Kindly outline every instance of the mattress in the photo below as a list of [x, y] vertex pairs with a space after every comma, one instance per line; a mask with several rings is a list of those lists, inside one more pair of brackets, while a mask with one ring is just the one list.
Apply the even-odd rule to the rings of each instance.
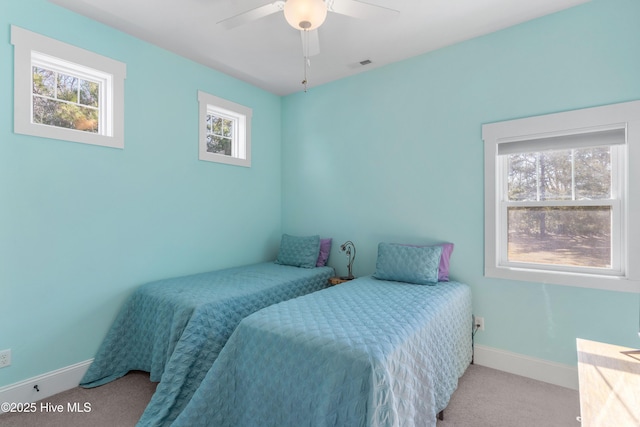
[[245, 318], [239, 325], [174, 425], [179, 426], [210, 425], [236, 427], [369, 426], [373, 427], [402, 426], [435, 426], [437, 413], [446, 407], [459, 379], [470, 363], [472, 354], [471, 334], [472, 330], [471, 293], [467, 285], [457, 282], [441, 282], [433, 287], [364, 277], [328, 289], [271, 306]]
[[329, 266], [309, 269], [282, 265], [269, 262], [153, 282], [139, 287], [125, 303], [107, 334], [80, 385], [84, 387], [95, 387], [119, 378], [131, 370], [149, 371], [151, 381], [160, 381], [158, 387], [140, 421], [140, 425], [168, 425], [184, 407], [240, 321], [249, 314], [275, 303], [309, 293], [326, 287], [328, 278], [335, 273]]

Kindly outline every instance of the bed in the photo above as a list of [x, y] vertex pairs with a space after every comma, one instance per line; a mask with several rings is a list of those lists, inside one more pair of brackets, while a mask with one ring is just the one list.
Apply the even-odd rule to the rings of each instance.
[[286, 245], [284, 235], [276, 262], [267, 262], [153, 282], [140, 287], [128, 298], [107, 334], [80, 385], [86, 388], [95, 387], [117, 379], [133, 369], [149, 372], [151, 381], [160, 382], [140, 421], [140, 425], [167, 425], [179, 414], [211, 366], [239, 322], [248, 315], [272, 304], [325, 288], [335, 270], [325, 266], [316, 266], [319, 252], [316, 245], [312, 263], [304, 267], [299, 264], [300, 245], [291, 249], [292, 258], [281, 256]]
[[242, 320], [186, 407], [173, 424], [177, 426], [210, 425], [236, 427], [368, 426], [373, 427], [402, 426], [435, 426], [437, 414], [446, 407], [459, 379], [472, 361], [472, 328], [471, 293], [468, 285], [453, 281], [433, 283], [433, 274], [425, 281], [406, 271], [406, 260], [402, 254], [391, 257], [386, 270], [380, 267], [380, 247], [376, 272], [373, 276], [362, 277], [325, 290], [270, 306]]

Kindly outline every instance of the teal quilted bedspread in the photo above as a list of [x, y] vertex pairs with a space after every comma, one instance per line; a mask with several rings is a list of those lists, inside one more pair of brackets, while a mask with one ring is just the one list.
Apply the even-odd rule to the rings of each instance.
[[323, 267], [309, 269], [280, 265], [270, 262], [222, 270], [149, 283], [138, 288], [125, 303], [100, 347], [94, 360], [81, 382], [82, 387], [95, 387], [119, 378], [131, 370], [149, 371], [151, 381], [160, 382], [139, 423], [142, 426], [158, 426], [170, 424], [185, 406], [240, 321], [248, 315], [272, 304], [325, 288], [328, 280], [334, 273], [333, 268]]
[[471, 333], [472, 329], [471, 292], [467, 285], [456, 282], [441, 282], [434, 286], [424, 286], [365, 277], [318, 292], [268, 307], [244, 319], [233, 334], [186, 407], [174, 422], [176, 426], [254, 427], [355, 426], [386, 427], [396, 426], [419, 427], [435, 426], [437, 413], [446, 407], [459, 379], [470, 363], [472, 352]]

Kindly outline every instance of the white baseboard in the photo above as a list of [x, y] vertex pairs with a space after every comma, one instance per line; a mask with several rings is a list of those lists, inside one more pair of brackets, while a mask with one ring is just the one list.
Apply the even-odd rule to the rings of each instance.
[[[474, 348], [474, 363], [480, 365], [541, 381], [572, 389], [578, 390], [578, 372], [577, 367], [556, 363], [523, 355], [476, 344]], [[31, 403], [78, 386], [79, 383], [93, 360], [92, 359], [16, 383], [0, 388], [0, 402]], [[35, 389], [36, 384], [39, 391]]]
[[480, 365], [541, 381], [576, 390], [579, 390], [578, 379], [578, 371], [577, 367], [562, 364], [534, 358], [519, 354], [475, 344], [474, 349], [474, 363]]
[[0, 388], [0, 403], [4, 402], [13, 403], [28, 403], [35, 402], [61, 392], [77, 387], [92, 361], [92, 359], [63, 368], [10, 385]]

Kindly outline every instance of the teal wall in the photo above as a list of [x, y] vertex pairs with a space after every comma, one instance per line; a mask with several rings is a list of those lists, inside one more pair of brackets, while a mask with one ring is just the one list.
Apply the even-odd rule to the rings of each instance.
[[[485, 317], [485, 331], [476, 335], [479, 344], [559, 363], [576, 365], [575, 338], [579, 337], [638, 347], [638, 295], [570, 287], [483, 278], [484, 186], [482, 124], [497, 121], [640, 99], [640, 3], [636, 0], [594, 0], [589, 3], [495, 33], [290, 96], [283, 98], [283, 226], [292, 234], [315, 227], [338, 243], [352, 239], [358, 249], [353, 273], [363, 275], [374, 272], [378, 241], [417, 243], [448, 240], [455, 243], [451, 270], [454, 278], [469, 283], [473, 289], [475, 314]], [[346, 259], [334, 246], [329, 262], [344, 274]]]
[[[473, 287], [475, 312], [485, 317], [486, 331], [477, 335], [479, 344], [574, 366], [576, 336], [637, 347], [638, 295], [483, 278], [483, 123], [640, 99], [640, 29], [638, 0], [599, 0], [499, 32], [300, 93], [280, 98], [41, 0], [0, 2], [0, 211], [0, 349], [12, 348], [12, 366], [0, 370], [0, 387], [92, 358], [118, 308], [132, 289], [146, 281], [274, 258], [281, 232], [316, 233], [336, 239], [329, 263], [344, 274], [346, 259], [336, 247], [349, 238], [357, 244], [356, 275], [373, 273], [379, 241], [408, 242], [453, 241], [456, 245], [452, 260], [452, 276]], [[127, 63], [125, 90], [125, 150], [120, 150], [13, 134], [13, 48], [9, 43], [10, 23]], [[252, 165], [250, 169], [197, 161], [197, 89], [253, 108]]]
[[[0, 387], [92, 358], [123, 299], [137, 286], [147, 281], [275, 258], [281, 231], [281, 98], [207, 68], [41, 0], [0, 1], [0, 349], [12, 349], [12, 366], [0, 370]], [[127, 64], [125, 87], [125, 150], [13, 134], [13, 47], [10, 43], [11, 24], [111, 57]], [[198, 89], [253, 108], [252, 168], [198, 161]]]

